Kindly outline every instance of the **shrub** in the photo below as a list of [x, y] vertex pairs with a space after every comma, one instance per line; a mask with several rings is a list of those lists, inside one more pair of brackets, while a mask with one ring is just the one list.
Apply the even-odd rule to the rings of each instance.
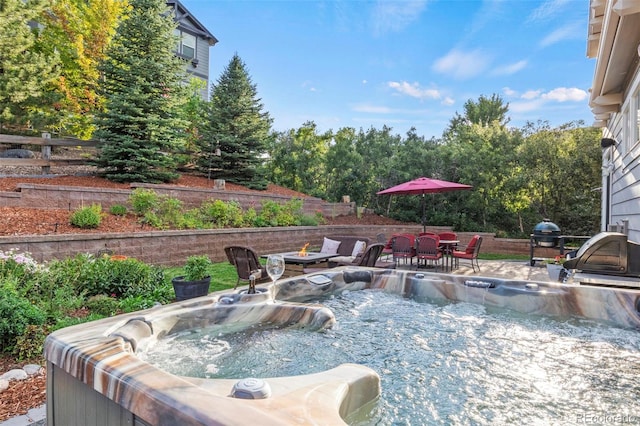
[[221, 228], [228, 227], [241, 227], [244, 223], [244, 219], [242, 209], [237, 201], [233, 201], [225, 202], [221, 200], [207, 200], [202, 204], [200, 209], [204, 221], [209, 222], [215, 227]]
[[292, 199], [283, 205], [270, 200], [263, 202], [262, 209], [260, 213], [254, 222], [256, 226], [288, 226], [299, 225], [302, 221], [302, 211], [303, 201], [299, 199]]
[[103, 294], [90, 297], [86, 302], [86, 307], [95, 313], [100, 315], [107, 316], [111, 316], [115, 315], [118, 311], [119, 307], [119, 301], [115, 298]]
[[203, 279], [208, 276], [209, 276], [208, 269], [212, 264], [211, 259], [206, 255], [189, 256], [184, 267], [184, 279], [187, 281], [198, 281]]
[[202, 229], [207, 228], [207, 225], [202, 221], [200, 209], [190, 209], [185, 212], [181, 217], [180, 221], [176, 224], [178, 228], [183, 229]]
[[300, 225], [303, 226], [317, 226], [318, 224], [318, 220], [316, 216], [314, 215], [302, 215], [300, 218]]
[[45, 322], [45, 315], [39, 308], [33, 305], [25, 298], [20, 296], [15, 292], [5, 286], [0, 286], [0, 346], [5, 352], [9, 352], [13, 351], [17, 343], [17, 339], [27, 331], [27, 327], [31, 325], [36, 326], [42, 326]]
[[117, 216], [124, 216], [128, 213], [127, 207], [119, 204], [115, 204], [110, 207], [110, 213]]
[[25, 329], [24, 333], [17, 337], [13, 353], [17, 356], [18, 360], [31, 360], [42, 357], [43, 347], [45, 339], [47, 334], [46, 327], [42, 327], [37, 325], [28, 325]]
[[81, 228], [85, 229], [92, 228], [96, 228], [100, 225], [101, 221], [101, 217], [102, 211], [101, 206], [97, 204], [92, 204], [91, 206], [80, 208], [71, 214], [70, 221], [71, 225]]
[[19, 294], [24, 295], [31, 288], [33, 280], [37, 279], [39, 271], [43, 269], [32, 258], [28, 252], [20, 253], [15, 250], [10, 250], [6, 252], [0, 251], [0, 280], [10, 278], [16, 282], [15, 288], [19, 291]]
[[50, 265], [52, 279], [60, 283], [65, 281], [69, 283], [75, 288], [77, 293], [92, 296], [101, 294], [112, 295], [119, 297], [151, 293], [156, 285], [163, 280], [163, 273], [161, 269], [144, 263], [132, 258], [121, 260], [113, 260], [108, 257], [96, 258], [90, 255], [82, 254], [74, 258], [56, 262]]
[[181, 222], [182, 216], [182, 209], [183, 203], [179, 199], [168, 197], [161, 197], [160, 202], [158, 208], [157, 214], [163, 226], [174, 226]]
[[144, 216], [146, 213], [157, 210], [159, 203], [159, 196], [155, 191], [147, 189], [141, 188], [137, 188], [132, 191], [129, 200], [131, 203], [134, 213], [139, 216]]
[[149, 211], [144, 214], [142, 219], [141, 220], [142, 223], [146, 224], [155, 228], [162, 229], [163, 225], [163, 223], [161, 219], [155, 212]]

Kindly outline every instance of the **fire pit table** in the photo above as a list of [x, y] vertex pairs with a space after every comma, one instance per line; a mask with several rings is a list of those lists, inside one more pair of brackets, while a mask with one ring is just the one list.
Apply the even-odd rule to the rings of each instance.
[[[332, 254], [316, 252], [306, 252], [302, 256], [299, 251], [291, 251], [293, 252], [275, 253], [283, 256], [286, 266], [284, 276], [291, 276], [303, 274], [303, 269], [309, 266], [326, 262], [330, 259], [338, 256], [338, 254]], [[270, 255], [262, 255], [263, 258], [266, 258]]]

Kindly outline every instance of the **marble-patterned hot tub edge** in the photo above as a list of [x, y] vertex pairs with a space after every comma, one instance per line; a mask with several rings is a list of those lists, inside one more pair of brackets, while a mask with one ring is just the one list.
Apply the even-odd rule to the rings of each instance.
[[[163, 335], [215, 323], [251, 324], [264, 323], [315, 330], [331, 326], [335, 320], [332, 311], [321, 306], [302, 302], [347, 291], [371, 289], [394, 293], [420, 301], [462, 301], [534, 315], [549, 315], [562, 318], [577, 317], [607, 322], [619, 326], [640, 329], [640, 290], [541, 282], [520, 281], [484, 277], [344, 267], [312, 275], [280, 280], [274, 285], [260, 286], [257, 294], [250, 295], [245, 292], [219, 292], [203, 297], [62, 329], [51, 334], [44, 343], [47, 362], [105, 396], [148, 424], [244, 424], [248, 421], [272, 424], [310, 423], [335, 424], [352, 410], [376, 398], [379, 393], [379, 376], [365, 366], [347, 364], [325, 372], [293, 378], [268, 379], [273, 389], [272, 397], [260, 400], [245, 400], [229, 397], [233, 380], [213, 380], [179, 377], [160, 370], [140, 360], [134, 353]], [[55, 386], [48, 375], [48, 386], [53, 392], [47, 397], [55, 401]], [[48, 422], [55, 426], [55, 417]]]
[[[335, 321], [333, 313], [323, 306], [275, 300], [263, 294], [273, 294], [273, 289], [267, 286], [267, 290], [254, 295], [224, 292], [143, 311], [100, 320], [59, 330], [48, 336], [45, 345], [45, 356], [49, 364], [57, 368], [57, 375], [63, 371], [103, 395], [148, 424], [245, 424], [249, 421], [267, 424], [288, 424], [302, 422], [326, 422], [330, 424], [340, 423], [343, 416], [376, 399], [379, 394], [379, 377], [372, 369], [354, 364], [345, 364], [325, 372], [288, 378], [269, 378], [268, 382], [272, 389], [272, 397], [261, 400], [246, 400], [229, 397], [235, 380], [213, 380], [179, 377], [160, 370], [140, 360], [134, 353], [166, 334], [213, 324], [232, 323], [237, 330], [238, 322], [247, 325], [268, 323], [282, 327], [303, 327], [310, 330], [317, 330], [332, 326]], [[54, 412], [50, 424], [65, 424], [61, 412], [57, 423]], [[49, 399], [55, 399], [55, 383], [51, 383]]]

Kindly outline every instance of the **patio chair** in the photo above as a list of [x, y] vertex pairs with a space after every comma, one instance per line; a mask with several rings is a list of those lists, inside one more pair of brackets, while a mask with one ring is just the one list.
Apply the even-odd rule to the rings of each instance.
[[429, 264], [434, 266], [436, 270], [441, 261], [443, 254], [439, 247], [439, 236], [423, 235], [416, 238], [416, 255], [418, 267], [422, 261], [425, 267]]
[[385, 244], [381, 243], [376, 243], [368, 246], [362, 256], [358, 256], [354, 262], [348, 263], [338, 263], [338, 266], [356, 266], [375, 267], [389, 269], [395, 269], [395, 263], [388, 261], [380, 260]]
[[250, 277], [253, 271], [260, 271], [260, 277], [256, 282], [261, 282], [269, 279], [266, 269], [263, 265], [260, 264], [258, 256], [252, 248], [243, 246], [225, 246], [224, 250], [228, 260], [236, 269], [238, 275], [238, 279], [234, 288], [235, 290], [242, 279], [243, 280], [250, 281]]
[[480, 270], [478, 259], [478, 255], [482, 241], [482, 237], [478, 235], [474, 235], [464, 251], [453, 250], [452, 255], [457, 267], [459, 259], [465, 259], [470, 261], [474, 272], [477, 265], [479, 272]]
[[392, 242], [391, 246], [392, 250], [393, 261], [397, 263], [401, 260], [406, 265], [408, 260], [411, 267], [413, 264], [413, 258], [415, 255], [414, 243], [408, 236], [402, 235], [397, 235], [392, 238]]

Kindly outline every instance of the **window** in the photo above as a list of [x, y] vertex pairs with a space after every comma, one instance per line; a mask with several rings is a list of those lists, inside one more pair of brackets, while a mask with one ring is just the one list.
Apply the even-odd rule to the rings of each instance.
[[196, 41], [196, 37], [193, 35], [182, 31], [176, 28], [175, 32], [179, 39], [177, 49], [178, 53], [183, 57], [190, 59], [196, 58], [195, 57]]

